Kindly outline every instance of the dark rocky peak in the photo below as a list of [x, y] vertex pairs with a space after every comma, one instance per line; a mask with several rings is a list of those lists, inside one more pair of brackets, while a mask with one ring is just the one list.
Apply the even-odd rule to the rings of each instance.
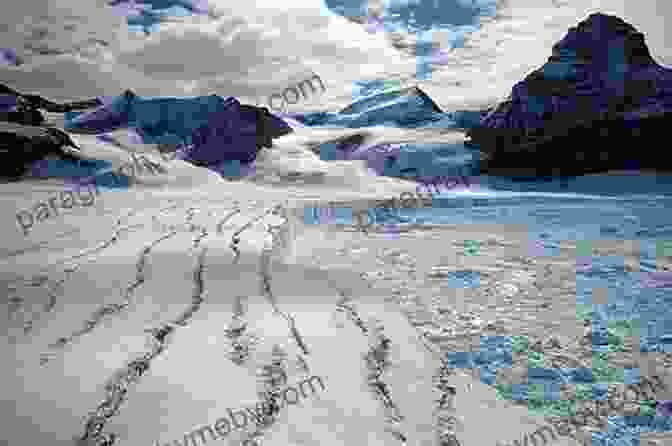
[[415, 86], [402, 89], [400, 93], [403, 95], [411, 96], [415, 96], [421, 99], [423, 103], [427, 104], [433, 112], [442, 113], [442, 111], [434, 101], [423, 91], [417, 86]]
[[[499, 104], [494, 111], [483, 118], [478, 126], [468, 130], [469, 144], [478, 147], [489, 157], [484, 171], [517, 172], [524, 167], [529, 172], [548, 172], [582, 173], [642, 166], [660, 168], [655, 140], [665, 133], [672, 119], [672, 70], [662, 67], [652, 59], [642, 33], [618, 17], [596, 13], [572, 27], [562, 39], [553, 46], [551, 56], [546, 63], [513, 86], [510, 99]], [[620, 147], [648, 148], [629, 152]]]
[[645, 42], [644, 35], [633, 26], [618, 17], [595, 12], [575, 27], [571, 27], [563, 38], [553, 46], [553, 55], [549, 59], [549, 63], [565, 59], [574, 59], [580, 63], [587, 63], [591, 62], [605, 64], [619, 56], [619, 52], [624, 53], [625, 63], [631, 65], [646, 65], [655, 63], [650, 55], [648, 48]]

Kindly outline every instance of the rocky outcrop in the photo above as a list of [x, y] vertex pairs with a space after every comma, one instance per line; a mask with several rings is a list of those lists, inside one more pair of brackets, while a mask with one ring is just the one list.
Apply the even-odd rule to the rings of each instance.
[[39, 110], [40, 108], [49, 112], [60, 113], [64, 113], [76, 110], [81, 110], [94, 107], [101, 105], [98, 99], [93, 99], [62, 104], [55, 103], [44, 98], [38, 95], [28, 94], [23, 94], [5, 85], [0, 84], [0, 121], [11, 122], [24, 125], [36, 126], [45, 124], [45, 118]]
[[[33, 162], [43, 159], [46, 155], [54, 155], [64, 160], [80, 162], [85, 162], [77, 157], [79, 153], [77, 146], [66, 133], [58, 129], [44, 126], [47, 122], [39, 109], [60, 113], [93, 107], [99, 105], [97, 99], [73, 102], [65, 104], [58, 104], [36, 95], [23, 94], [6, 85], [0, 84], [0, 179], [19, 180]], [[66, 146], [74, 149], [65, 150]]]
[[399, 104], [404, 103], [416, 102], [421, 108], [431, 112], [441, 113], [442, 111], [431, 98], [418, 87], [415, 86], [384, 93], [378, 94], [370, 98], [363, 99], [354, 103], [340, 111], [339, 113], [344, 114], [360, 113], [367, 110], [371, 110], [374, 106], [379, 105], [392, 100]]
[[[51, 154], [74, 162], [80, 160], [75, 155], [79, 152], [78, 148], [66, 133], [54, 128], [21, 125], [16, 123], [0, 122], [0, 178], [15, 180], [20, 178], [27, 170], [32, 163]], [[69, 151], [65, 151], [63, 147], [73, 147]]]
[[272, 139], [289, 134], [293, 132], [293, 130], [285, 121], [269, 112], [269, 110], [265, 107], [259, 107], [243, 104], [241, 104], [241, 110], [255, 113], [257, 126], [257, 146], [269, 148], [272, 147]]
[[479, 126], [482, 119], [493, 110], [490, 107], [489, 109], [479, 110], [458, 110], [446, 113], [454, 122], [456, 128], [461, 129], [470, 129]]
[[672, 170], [672, 163], [661, 158], [658, 147], [661, 132], [672, 122], [672, 71], [659, 65], [653, 60], [645, 43], [644, 35], [618, 17], [596, 13], [571, 28], [564, 38], [553, 46], [553, 52], [547, 62], [513, 87], [510, 97], [481, 120], [479, 125], [467, 131], [468, 144], [483, 151], [482, 173], [516, 177], [570, 176], [616, 169], [647, 169]]
[[101, 99], [103, 105], [87, 113], [66, 116], [65, 130], [75, 133], [100, 134], [123, 128], [134, 129], [144, 142], [179, 146], [184, 149], [184, 160], [200, 166], [212, 167], [223, 162], [234, 161], [249, 163], [254, 160], [261, 147], [271, 147], [274, 139], [292, 132], [292, 128], [265, 108], [242, 104], [234, 97], [225, 98], [215, 95], [182, 98], [172, 97], [143, 98], [128, 90], [119, 96]]
[[290, 114], [291, 117], [309, 126], [329, 125], [350, 128], [361, 128], [382, 125], [406, 128], [422, 127], [428, 124], [445, 118], [446, 116], [434, 101], [417, 86], [378, 93], [355, 102], [337, 113], [318, 112], [303, 114]]

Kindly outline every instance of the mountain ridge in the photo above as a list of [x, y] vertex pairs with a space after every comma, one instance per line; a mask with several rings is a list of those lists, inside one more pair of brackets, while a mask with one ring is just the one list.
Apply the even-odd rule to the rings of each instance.
[[[623, 142], [655, 146], [655, 138], [649, 138], [662, 132], [670, 122], [672, 109], [672, 71], [656, 63], [650, 53], [643, 34], [619, 17], [595, 13], [568, 30], [565, 36], [552, 47], [552, 53], [545, 64], [514, 85], [508, 99], [502, 102], [475, 127], [467, 131], [468, 144], [483, 151], [485, 156], [484, 172], [516, 176], [521, 169], [528, 172], [525, 176], [549, 176], [577, 175], [611, 169], [651, 167], [657, 169], [672, 170], [672, 164], [661, 164], [653, 148], [646, 151], [629, 151], [620, 149]], [[573, 154], [567, 147], [575, 147]]]

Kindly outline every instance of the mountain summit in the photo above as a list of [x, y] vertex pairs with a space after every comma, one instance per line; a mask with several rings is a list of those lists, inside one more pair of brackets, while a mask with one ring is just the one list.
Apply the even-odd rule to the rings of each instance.
[[[657, 64], [651, 56], [643, 34], [618, 17], [596, 13], [571, 28], [563, 38], [553, 46], [551, 55], [545, 64], [514, 85], [510, 97], [480, 121], [480, 125], [467, 132], [472, 144], [485, 152], [484, 171], [516, 176], [572, 175], [614, 169], [629, 168], [662, 167], [656, 156], [655, 143], [648, 145], [644, 142], [662, 130], [670, 120], [672, 108], [672, 71]], [[649, 149], [634, 151], [622, 146], [624, 141]]]
[[377, 94], [360, 100], [343, 109], [338, 113], [345, 114], [359, 113], [370, 109], [375, 106], [385, 102], [394, 100], [398, 103], [418, 102], [424, 108], [433, 113], [442, 113], [442, 111], [438, 106], [426, 93], [416, 86], [412, 86], [392, 91]]
[[432, 99], [417, 86], [403, 88], [375, 93], [358, 100], [336, 113], [318, 112], [303, 114], [291, 114], [290, 117], [308, 126], [336, 126], [348, 128], [359, 128], [375, 126], [386, 126], [408, 128], [422, 127], [445, 118], [446, 116]]

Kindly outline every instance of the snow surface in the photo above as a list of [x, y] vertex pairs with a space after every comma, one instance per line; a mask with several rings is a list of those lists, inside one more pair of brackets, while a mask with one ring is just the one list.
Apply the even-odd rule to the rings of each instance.
[[[313, 375], [321, 377], [326, 388], [301, 399], [299, 405], [283, 407], [276, 421], [261, 431], [258, 445], [403, 445], [394, 432], [406, 435], [408, 445], [438, 445], [434, 376], [441, 365], [440, 349], [425, 339], [386, 290], [367, 285], [351, 257], [334, 266], [343, 235], [326, 226], [306, 226], [301, 219], [303, 206], [333, 201], [358, 203], [415, 191], [415, 183], [371, 175], [361, 162], [324, 162], [308, 148], [309, 143], [347, 134], [353, 130], [305, 129], [277, 140], [276, 147], [262, 152], [256, 163], [256, 176], [240, 181], [229, 181], [208, 170], [177, 160], [163, 161], [154, 146], [127, 143], [131, 149], [166, 167], [166, 173], [139, 175], [129, 189], [100, 189], [91, 207], [75, 206], [36, 223], [24, 237], [15, 215], [62, 191], [63, 179], [32, 179], [1, 185], [2, 225], [6, 235], [0, 266], [1, 292], [7, 300], [8, 316], [0, 346], [4, 357], [0, 409], [0, 431], [6, 444], [13, 446], [96, 445], [95, 441], [80, 441], [87, 422], [104, 401], [119, 408], [108, 416], [102, 432], [116, 434], [115, 446], [181, 444], [186, 434], [228, 415], [227, 410], [254, 406], [259, 400], [259, 368], [270, 363], [275, 345], [287, 352], [286, 371], [290, 385]], [[509, 444], [545, 425], [543, 418], [496, 396], [495, 389], [470, 376], [458, 373], [448, 379], [456, 387], [457, 437], [463, 446]], [[365, 355], [377, 342], [371, 332], [377, 324], [390, 339], [389, 366], [381, 376], [401, 417], [394, 421], [382, 401], [367, 387]], [[238, 312], [252, 341], [248, 360], [239, 366], [228, 357], [231, 346], [224, 332]], [[90, 136], [72, 136], [89, 157], [110, 160], [116, 167], [130, 160], [125, 150]], [[130, 360], [151, 357], [147, 372], [126, 383], [126, 394], [116, 396], [104, 387], [109, 382], [121, 384]], [[239, 445], [255, 430], [249, 427], [215, 441], [206, 435], [206, 444]], [[346, 300], [370, 331], [365, 334], [341, 308]], [[174, 328], [160, 347], [149, 331], [166, 325]], [[447, 247], [460, 230], [447, 229], [434, 244]], [[331, 253], [331, 267], [316, 261], [317, 252]], [[552, 443], [559, 446], [577, 443], [567, 436]], [[299, 356], [308, 364], [308, 373], [297, 368]], [[278, 228], [274, 236], [269, 233], [270, 225]], [[397, 137], [392, 128], [386, 137]]]

